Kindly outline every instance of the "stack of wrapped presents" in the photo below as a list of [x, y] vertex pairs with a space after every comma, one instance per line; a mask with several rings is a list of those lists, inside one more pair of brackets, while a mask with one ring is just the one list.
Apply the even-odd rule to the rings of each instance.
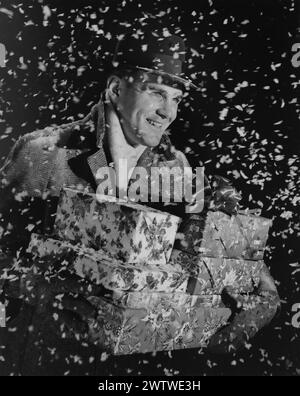
[[232, 314], [231, 308], [223, 302], [222, 293], [224, 287], [229, 286], [238, 294], [251, 293], [257, 285], [270, 224], [270, 220], [252, 215], [242, 215], [230, 216], [221, 212], [210, 211], [189, 216], [188, 220], [182, 223], [179, 217], [138, 204], [106, 199], [97, 199], [96, 195], [65, 188], [61, 193], [53, 233], [50, 238], [33, 233], [28, 250], [35, 260], [46, 263], [54, 260], [89, 281], [102, 286], [110, 293], [104, 297], [88, 296], [89, 301], [97, 308], [97, 317], [90, 322], [90, 340], [110, 353], [119, 355], [189, 348], [198, 348], [206, 345], [213, 334], [226, 324]]

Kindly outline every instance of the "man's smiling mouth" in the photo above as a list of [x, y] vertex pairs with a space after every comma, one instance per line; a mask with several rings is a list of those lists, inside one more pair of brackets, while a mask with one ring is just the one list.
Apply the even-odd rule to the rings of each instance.
[[158, 129], [161, 129], [163, 125], [162, 123], [155, 121], [151, 119], [148, 118], [146, 119], [149, 124], [154, 127]]

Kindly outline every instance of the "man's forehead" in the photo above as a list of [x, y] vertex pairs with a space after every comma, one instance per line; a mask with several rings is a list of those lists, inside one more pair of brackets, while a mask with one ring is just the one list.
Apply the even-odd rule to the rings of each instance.
[[156, 90], [167, 93], [173, 96], [181, 96], [183, 95], [183, 91], [178, 88], [175, 88], [171, 86], [163, 84], [164, 83], [146, 82], [144, 83], [147, 88]]
[[129, 77], [129, 82], [130, 82], [138, 84], [145, 89], [150, 88], [148, 89], [153, 89], [163, 91], [173, 96], [181, 96], [184, 94], [180, 86], [179, 88], [176, 84], [172, 84], [164, 79], [160, 75], [156, 75], [149, 73], [142, 73], [131, 77]]
[[171, 79], [167, 76], [163, 76], [159, 74], [147, 72], [139, 70], [134, 72], [130, 73], [125, 77], [128, 82], [133, 83], [140, 84], [144, 87], [150, 87], [166, 91], [170, 94], [175, 95], [183, 95], [183, 89], [182, 85]]

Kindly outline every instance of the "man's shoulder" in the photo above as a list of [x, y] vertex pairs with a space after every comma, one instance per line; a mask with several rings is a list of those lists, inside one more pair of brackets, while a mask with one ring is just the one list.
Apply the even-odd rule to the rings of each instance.
[[78, 142], [83, 140], [79, 138], [80, 136], [80, 132], [86, 132], [86, 125], [80, 121], [76, 121], [71, 123], [59, 125], [60, 126], [55, 125], [31, 132], [24, 135], [20, 138], [18, 142], [19, 148], [25, 148], [30, 151], [37, 151], [42, 152], [45, 154], [52, 153], [60, 148], [65, 149], [72, 147], [76, 148], [74, 142], [74, 135], [78, 135]]
[[19, 145], [25, 147], [30, 148], [34, 148], [47, 149], [52, 146], [55, 147], [58, 141], [60, 135], [60, 131], [59, 127], [51, 126], [52, 127], [47, 127], [43, 129], [34, 131], [26, 134], [20, 137], [19, 141]]

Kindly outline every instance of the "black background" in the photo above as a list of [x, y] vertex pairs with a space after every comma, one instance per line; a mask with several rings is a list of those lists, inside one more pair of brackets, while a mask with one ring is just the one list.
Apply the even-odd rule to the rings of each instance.
[[0, 42], [5, 45], [8, 53], [6, 67], [0, 70], [0, 165], [18, 135], [54, 124], [75, 120], [87, 114], [94, 103], [98, 100], [105, 81], [105, 74], [110, 66], [117, 36], [133, 28], [143, 30], [150, 21], [153, 26], [167, 27], [171, 32], [184, 36], [190, 48], [189, 56], [191, 60], [189, 72], [202, 89], [185, 98], [178, 117], [172, 127], [172, 140], [176, 147], [185, 152], [192, 165], [204, 164], [208, 174], [220, 174], [232, 180], [235, 186], [243, 194], [243, 207], [260, 208], [263, 216], [274, 219], [265, 259], [275, 279], [282, 301], [282, 310], [271, 326], [256, 337], [251, 348], [233, 357], [223, 359], [200, 355], [197, 350], [157, 354], [156, 358], [149, 355], [106, 359], [103, 370], [104, 374], [210, 375], [234, 374], [281, 375], [300, 374], [300, 330], [291, 325], [292, 305], [300, 302], [299, 284], [300, 270], [300, 209], [299, 153], [300, 149], [299, 120], [299, 69], [292, 65], [292, 45], [300, 40], [298, 35], [300, 23], [299, 1], [269, 0], [220, 1], [202, 0], [197, 2], [173, 0], [131, 1], [127, 0], [67, 1], [34, 0], [20, 1], [0, 1]]

